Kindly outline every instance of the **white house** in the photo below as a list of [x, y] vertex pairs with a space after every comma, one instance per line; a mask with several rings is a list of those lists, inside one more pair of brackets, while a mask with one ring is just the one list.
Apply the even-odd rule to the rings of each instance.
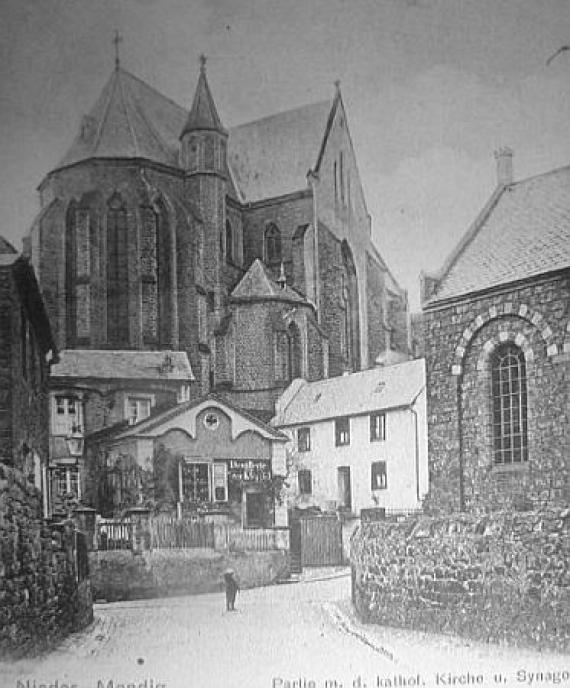
[[300, 379], [295, 380], [278, 400], [272, 425], [290, 436], [294, 449], [294, 461], [289, 480], [295, 503], [300, 506], [315, 505], [328, 510], [335, 508], [358, 516], [363, 508], [384, 507], [388, 510], [411, 509], [419, 507], [428, 487], [425, 363], [424, 358], [406, 362], [309, 383]]

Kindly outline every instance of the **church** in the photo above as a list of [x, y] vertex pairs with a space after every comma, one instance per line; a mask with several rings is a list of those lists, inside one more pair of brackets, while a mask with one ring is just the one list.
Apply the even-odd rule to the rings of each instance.
[[138, 423], [168, 405], [197, 400], [210, 393], [265, 422], [273, 416], [275, 401], [295, 377], [313, 381], [371, 367], [378, 361], [408, 355], [408, 299], [371, 240], [371, 227], [338, 82], [332, 98], [227, 129], [220, 117], [207, 78], [205, 57], [201, 57], [197, 83], [190, 108], [181, 107], [123, 68], [117, 58], [113, 72], [90, 112], [83, 117], [69, 149], [39, 185], [41, 209], [24, 243], [38, 276], [61, 362], [52, 368], [52, 464], [62, 470], [61, 486], [75, 487], [78, 459], [68, 455], [69, 436], [80, 438], [120, 422]]

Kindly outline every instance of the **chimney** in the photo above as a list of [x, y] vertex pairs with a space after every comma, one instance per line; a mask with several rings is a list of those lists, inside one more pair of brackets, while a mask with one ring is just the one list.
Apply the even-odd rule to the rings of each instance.
[[497, 182], [499, 186], [506, 186], [513, 183], [513, 150], [506, 146], [495, 151], [494, 155], [497, 167]]

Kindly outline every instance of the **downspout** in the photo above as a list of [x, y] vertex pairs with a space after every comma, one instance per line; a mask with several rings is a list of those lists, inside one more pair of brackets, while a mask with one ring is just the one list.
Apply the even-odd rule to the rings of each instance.
[[420, 488], [419, 465], [419, 442], [418, 419], [418, 414], [414, 407], [417, 400], [420, 395], [425, 389], [425, 384], [416, 395], [410, 404], [409, 409], [413, 415], [414, 419], [415, 452], [415, 471], [416, 493], [418, 504], [420, 501]]

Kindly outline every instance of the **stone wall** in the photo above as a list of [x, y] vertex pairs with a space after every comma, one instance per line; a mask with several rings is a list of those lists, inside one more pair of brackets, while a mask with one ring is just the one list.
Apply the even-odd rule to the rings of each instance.
[[290, 571], [288, 551], [246, 552], [219, 552], [207, 549], [173, 549], [134, 552], [130, 550], [90, 552], [89, 556], [92, 584], [95, 598], [109, 601], [160, 597], [191, 594], [218, 592], [223, 590], [223, 573], [228, 568], [232, 568], [242, 589], [266, 585], [288, 576]]
[[[430, 509], [445, 511], [465, 509], [476, 512], [499, 507], [509, 501], [515, 503], [525, 500], [537, 507], [543, 504], [566, 504], [570, 496], [570, 465], [568, 461], [570, 392], [570, 325], [568, 309], [570, 278], [566, 272], [546, 279], [539, 279], [505, 291], [485, 294], [444, 305], [436, 305], [424, 311], [423, 319], [428, 397], [428, 426], [430, 469]], [[493, 351], [502, 344], [510, 341], [524, 353], [526, 374], [528, 431], [528, 460], [522, 465], [501, 466], [495, 463], [493, 455], [493, 426], [490, 366]]]
[[364, 523], [353, 535], [351, 543], [352, 587], [354, 605], [362, 619], [385, 625], [435, 632], [452, 633], [486, 641], [503, 642], [566, 651], [570, 651], [570, 509], [551, 509], [536, 512], [499, 512], [479, 518], [468, 514], [457, 514], [439, 518], [420, 516], [397, 522]]
[[21, 471], [0, 464], [0, 657], [22, 656], [51, 646], [64, 635], [87, 625], [92, 619], [92, 605], [89, 578], [84, 576], [85, 570], [79, 572], [76, 563], [76, 541], [73, 523], [67, 522], [58, 527], [47, 525], [40, 517], [41, 505], [39, 492]]

